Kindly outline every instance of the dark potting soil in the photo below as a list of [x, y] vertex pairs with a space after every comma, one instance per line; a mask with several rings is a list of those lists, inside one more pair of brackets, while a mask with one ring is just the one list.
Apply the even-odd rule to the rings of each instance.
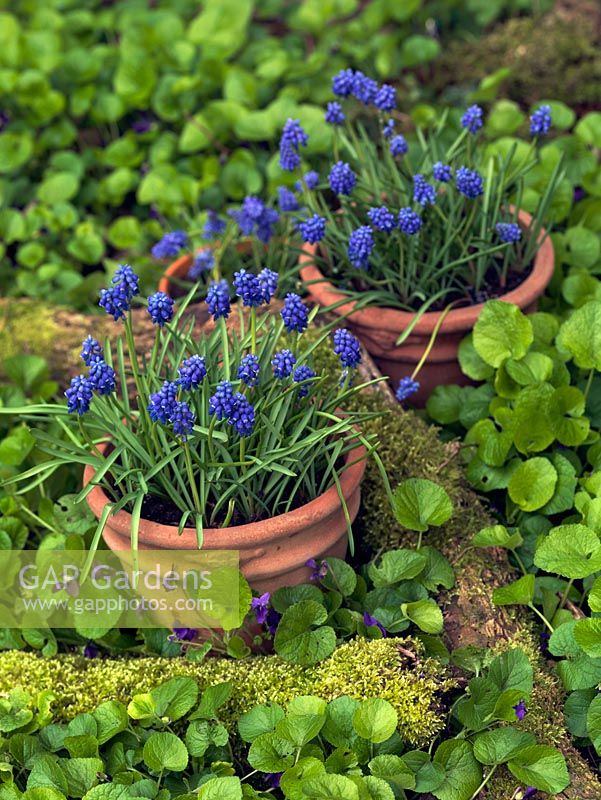
[[[428, 307], [428, 312], [435, 312], [444, 310], [450, 302], [454, 302], [453, 309], [461, 308], [487, 302], [488, 300], [500, 298], [509, 292], [515, 289], [529, 277], [533, 269], [533, 264], [530, 264], [527, 269], [520, 271], [508, 271], [505, 283], [501, 285], [498, 271], [493, 266], [486, 275], [485, 288], [478, 291], [474, 289], [467, 289], [464, 295], [451, 294], [438, 300]], [[353, 290], [362, 292], [368, 290], [370, 287], [353, 280]], [[415, 300], [411, 307], [418, 312], [422, 305], [421, 301]]]
[[[149, 494], [145, 496], [142, 506], [142, 519], [164, 525], [178, 527], [181, 519], [182, 513], [170, 499]], [[266, 513], [259, 513], [251, 519], [245, 518], [235, 510], [228, 528], [268, 519], [270, 515]], [[306, 498], [299, 493], [292, 503], [290, 510], [298, 508], [307, 502]], [[216, 528], [221, 526], [225, 518], [227, 509], [223, 509], [211, 526]], [[187, 527], [193, 527], [193, 515], [187, 521]], [[205, 517], [210, 517], [210, 509], [205, 509]]]

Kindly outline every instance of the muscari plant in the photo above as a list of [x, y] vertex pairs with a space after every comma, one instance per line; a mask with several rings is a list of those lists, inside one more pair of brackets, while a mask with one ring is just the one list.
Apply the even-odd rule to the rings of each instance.
[[[171, 275], [170, 281], [181, 288], [182, 295], [192, 282], [196, 283], [199, 292], [205, 292], [210, 281], [218, 281], [224, 278], [232, 280], [234, 274], [242, 269], [271, 269], [279, 273], [278, 285], [281, 294], [294, 287], [297, 270], [298, 251], [288, 243], [295, 223], [293, 214], [301, 209], [299, 193], [303, 187], [300, 182], [292, 189], [282, 185], [277, 188], [277, 204], [265, 202], [256, 195], [246, 195], [241, 206], [229, 208], [224, 216], [212, 210], [208, 212], [204, 225], [198, 230], [185, 231], [176, 229], [166, 232], [150, 251], [154, 259], [169, 260], [188, 255], [191, 263], [184, 280]], [[304, 179], [312, 185], [317, 185], [318, 173], [307, 173]]]
[[[203, 546], [203, 529], [242, 524], [278, 515], [313, 499], [332, 486], [337, 486], [344, 506], [338, 476], [358, 458], [354, 452], [360, 440], [372, 453], [374, 444], [362, 435], [357, 425], [367, 416], [348, 409], [353, 396], [368, 384], [355, 380], [361, 357], [359, 343], [345, 328], [333, 331], [333, 346], [341, 362], [341, 381], [332, 388], [311, 367], [314, 349], [332, 334], [329, 328], [307, 346], [302, 335], [318, 310], [308, 311], [297, 294], [287, 294], [279, 316], [258, 313], [276, 293], [278, 274], [266, 268], [255, 274], [242, 269], [234, 275], [233, 288], [224, 280], [210, 284], [205, 302], [216, 324], [212, 331], [198, 336], [184, 311], [194, 295], [194, 287], [176, 310], [174, 301], [161, 291], [149, 296], [146, 309], [157, 329], [151, 354], [141, 357], [136, 352], [131, 309], [138, 295], [138, 277], [127, 264], [117, 271], [109, 288], [102, 290], [99, 305], [124, 326], [114, 346], [86, 337], [81, 356], [89, 371], [74, 378], [65, 393], [66, 403], [40, 403], [2, 412], [21, 415], [24, 420], [56, 420], [65, 435], [60, 440], [35, 427], [32, 431], [40, 450], [50, 458], [11, 480], [21, 483], [21, 493], [44, 481], [65, 463], [88, 464], [95, 470], [94, 484], [102, 485], [109, 499], [93, 541], [96, 545], [109, 515], [127, 508], [132, 514], [132, 544], [135, 549], [140, 519], [150, 501], [158, 499], [169, 515], [167, 524], [195, 526], [199, 547]], [[77, 495], [81, 502], [92, 489], [92, 483]], [[230, 294], [236, 292], [241, 304], [232, 307]], [[228, 328], [227, 317], [237, 314], [237, 324]]]
[[[515, 159], [517, 143], [504, 153], [486, 148], [479, 135], [484, 123], [483, 109], [474, 104], [464, 112], [458, 132], [445, 111], [428, 131], [418, 127], [410, 140], [399, 129], [395, 89], [347, 68], [333, 77], [332, 87], [337, 100], [328, 104], [324, 119], [333, 128], [333, 162], [326, 183], [314, 192], [305, 187], [306, 215], [297, 227], [304, 242], [319, 245], [314, 261], [342, 292], [361, 303], [420, 312], [453, 304], [478, 303], [492, 294], [501, 293], [528, 273], [543, 236], [543, 228], [556, 184], [561, 177], [561, 160], [555, 164], [526, 228], [518, 220], [526, 175], [539, 164], [538, 142], [551, 130], [551, 110], [543, 104], [530, 117], [531, 145]], [[309, 140], [296, 120], [286, 122], [280, 144], [280, 166], [293, 172], [301, 165], [301, 150]]]

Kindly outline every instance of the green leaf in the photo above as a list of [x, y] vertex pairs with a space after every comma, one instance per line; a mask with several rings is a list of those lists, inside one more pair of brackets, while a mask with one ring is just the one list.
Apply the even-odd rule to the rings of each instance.
[[79, 188], [79, 181], [78, 176], [70, 172], [58, 172], [50, 176], [40, 183], [36, 191], [38, 199], [42, 202], [50, 206], [69, 200], [74, 197]]
[[585, 578], [601, 569], [601, 544], [598, 535], [584, 525], [578, 524], [570, 524], [556, 527], [550, 530], [546, 537], [538, 544], [534, 557], [534, 564], [544, 570], [572, 579]]
[[198, 694], [198, 686], [195, 680], [189, 677], [175, 677], [152, 689], [150, 693], [154, 701], [156, 714], [161, 718], [165, 717], [172, 721], [179, 719], [189, 712], [197, 702]]
[[552, 747], [541, 745], [534, 745], [524, 749], [510, 760], [508, 764], [509, 769], [516, 779], [524, 785], [532, 786], [542, 791], [552, 794], [556, 794], [562, 791], [569, 785], [570, 780], [564, 757], [559, 751]]
[[535, 576], [532, 574], [527, 574], [521, 578], [505, 586], [495, 589], [492, 596], [494, 605], [527, 605], [533, 601], [535, 585]]
[[353, 698], [346, 696], [342, 696], [334, 699], [328, 705], [326, 711], [326, 720], [322, 732], [322, 736], [331, 744], [335, 747], [348, 747], [355, 737], [353, 725], [353, 717], [359, 705], [359, 701]]
[[598, 754], [601, 750], [601, 695], [596, 694], [590, 703], [586, 716], [586, 732], [593, 744]]
[[235, 776], [226, 776], [222, 777], [212, 778], [199, 787], [197, 797], [201, 800], [242, 800], [243, 796], [241, 783], [239, 778]]
[[577, 124], [574, 130], [576, 134], [583, 142], [596, 148], [601, 148], [601, 112], [593, 111], [582, 117]]
[[207, 720], [195, 720], [190, 723], [186, 732], [185, 741], [188, 752], [191, 756], [198, 757], [202, 757], [211, 745], [220, 746], [226, 745], [228, 741], [228, 733], [224, 726], [219, 723], [211, 722]]
[[536, 743], [535, 737], [531, 734], [511, 727], [503, 727], [481, 733], [476, 736], [474, 742], [474, 755], [479, 762], [486, 765], [492, 765], [504, 763], [519, 753], [523, 748]]
[[588, 601], [591, 611], [596, 612], [601, 612], [601, 576], [595, 579], [588, 596]]
[[251, 742], [259, 736], [265, 733], [273, 732], [277, 723], [284, 718], [285, 714], [283, 709], [278, 705], [274, 703], [269, 705], [256, 705], [252, 709], [241, 716], [238, 721], [238, 731], [242, 739], [247, 742]]
[[417, 577], [425, 568], [427, 561], [427, 554], [407, 549], [399, 549], [384, 553], [380, 560], [371, 562], [368, 567], [368, 574], [375, 588], [390, 586]]
[[407, 765], [403, 759], [396, 755], [390, 754], [382, 754], [372, 759], [368, 765], [371, 773], [375, 776], [381, 778], [391, 784], [397, 789], [413, 789], [416, 785], [416, 779], [413, 770]]
[[[458, 348], [458, 356], [460, 365], [462, 370], [465, 375], [475, 381], [485, 381], [494, 375], [494, 368], [483, 360], [476, 350], [473, 341], [473, 334], [471, 333], [463, 339]], [[461, 387], [452, 387], [459, 389]]]
[[435, 764], [444, 768], [445, 774], [444, 782], [431, 793], [439, 800], [469, 800], [478, 787], [481, 781], [482, 773], [480, 766], [474, 756], [472, 746], [469, 742], [452, 739], [443, 742], [436, 750], [433, 760]]
[[302, 790], [307, 800], [359, 800], [359, 791], [357, 785], [349, 778], [345, 776], [336, 774], [324, 774], [303, 782]]
[[285, 796], [291, 800], [303, 800], [304, 796], [303, 787], [308, 780], [324, 774], [326, 770], [323, 761], [311, 756], [300, 758], [298, 762], [284, 772], [280, 780], [280, 788], [284, 792]]
[[424, 632], [432, 634], [438, 634], [442, 632], [443, 628], [443, 618], [441, 610], [434, 600], [430, 599], [424, 599], [413, 602], [402, 604], [401, 609], [406, 616]]
[[518, 360], [514, 359], [508, 359], [504, 366], [511, 378], [517, 383], [523, 386], [544, 382], [551, 377], [553, 370], [553, 360], [548, 356], [538, 352], [528, 352], [524, 357]]
[[462, 387], [455, 385], [440, 385], [435, 387], [426, 404], [426, 409], [430, 418], [441, 425], [450, 425], [459, 421], [463, 391]]
[[496, 657], [490, 664], [488, 676], [501, 692], [510, 689], [518, 690], [523, 694], [529, 695], [533, 688], [533, 670], [527, 655], [519, 648], [515, 647]]
[[248, 763], [256, 770], [269, 773], [282, 772], [292, 766], [294, 762], [294, 747], [293, 743], [278, 736], [274, 733], [264, 733], [254, 739], [248, 751]]
[[98, 774], [103, 770], [103, 762], [98, 758], [76, 758], [66, 759], [59, 760], [60, 767], [65, 775], [67, 782], [67, 794], [72, 797], [80, 798], [99, 782]]
[[586, 618], [578, 621], [575, 626], [574, 631], [574, 636], [577, 643], [587, 655], [593, 658], [601, 658], [601, 619], [597, 618]]
[[482, 529], [472, 537], [472, 543], [477, 546], [482, 547], [500, 547], [508, 549], [514, 549], [520, 546], [524, 542], [521, 535], [518, 530], [511, 534], [504, 525], [494, 525]]
[[213, 719], [217, 716], [217, 711], [229, 700], [232, 694], [233, 688], [232, 684], [227, 682], [222, 682], [206, 687], [203, 692], [198, 707], [189, 717], [190, 720], [199, 718], [208, 719]]
[[128, 718], [127, 711], [123, 704], [117, 701], [111, 700], [100, 704], [92, 714], [97, 724], [97, 736], [99, 744], [104, 744], [112, 738], [127, 728], [128, 724]]
[[557, 338], [557, 345], [574, 359], [577, 366], [586, 369], [592, 369], [601, 370], [601, 301], [592, 301], [572, 312], [571, 316], [563, 323]]
[[141, 694], [135, 695], [128, 705], [127, 711], [129, 716], [134, 719], [139, 720], [149, 719], [156, 715], [156, 705], [153, 696], [149, 693]]
[[327, 561], [328, 570], [321, 582], [324, 587], [328, 589], [338, 591], [345, 597], [352, 595], [355, 590], [357, 583], [357, 576], [353, 568], [348, 564], [344, 560], [328, 556]]
[[154, 732], [147, 740], [143, 748], [143, 755], [144, 763], [153, 771], [160, 773], [166, 770], [177, 772], [183, 771], [188, 766], [188, 752], [184, 743], [174, 734], [167, 732]]
[[353, 726], [356, 733], [364, 739], [376, 744], [383, 742], [390, 738], [396, 730], [398, 722], [397, 714], [393, 706], [386, 700], [379, 698], [369, 698], [360, 703], [353, 716]]
[[32, 156], [34, 148], [33, 138], [29, 132], [20, 133], [5, 132], [0, 134], [0, 174], [9, 174], [18, 170], [26, 164]]
[[517, 104], [509, 100], [499, 100], [493, 106], [486, 118], [486, 131], [493, 137], [511, 135], [516, 132], [525, 120], [525, 116]]
[[321, 625], [328, 618], [328, 613], [324, 606], [312, 600], [303, 600], [287, 609], [283, 615], [274, 638], [274, 646], [277, 654], [285, 660], [305, 666], [316, 663], [328, 657], [334, 651], [336, 644], [336, 634], [333, 628]]
[[520, 359], [524, 357], [533, 341], [533, 331], [531, 322], [515, 305], [496, 300], [487, 302], [474, 327], [473, 336], [473, 343], [476, 351], [485, 362], [491, 366], [497, 368], [509, 358]]
[[398, 522], [408, 529], [421, 532], [427, 531], [431, 525], [438, 526], [442, 525], [449, 520], [453, 512], [453, 508], [450, 498], [444, 489], [432, 481], [425, 479], [410, 478], [404, 481], [398, 486], [393, 495], [393, 511]]
[[508, 489], [509, 497], [521, 510], [530, 512], [540, 508], [550, 501], [554, 493], [558, 478], [556, 469], [546, 457], [535, 457], [521, 463], [514, 471], [509, 481]]

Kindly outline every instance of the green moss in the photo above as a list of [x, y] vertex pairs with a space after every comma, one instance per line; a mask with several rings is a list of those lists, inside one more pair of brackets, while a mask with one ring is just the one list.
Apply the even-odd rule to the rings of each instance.
[[63, 333], [63, 329], [55, 321], [53, 308], [40, 302], [11, 300], [0, 307], [0, 364], [7, 358], [24, 352], [46, 356], [51, 352], [54, 343]]
[[[208, 659], [200, 663], [164, 658], [90, 659], [67, 655], [46, 659], [32, 653], [9, 651], [0, 654], [0, 693], [20, 685], [32, 694], [50, 688], [56, 695], [55, 708], [58, 719], [69, 720], [79, 713], [93, 710], [100, 703], [111, 698], [127, 702], [137, 693], [144, 692], [171, 677], [186, 675], [196, 679], [201, 689], [223, 681], [231, 681], [234, 686], [233, 696], [225, 708], [225, 718], [230, 724], [255, 704], [272, 701], [285, 704], [295, 696], [311, 694], [330, 700], [343, 694], [358, 698], [381, 697], [392, 703], [399, 715], [399, 733], [411, 745], [427, 744], [444, 727], [445, 715], [441, 710], [443, 695], [455, 684], [444, 673], [438, 663], [423, 657], [421, 645], [411, 640], [386, 639], [376, 640], [358, 639], [339, 648], [329, 659], [311, 668], [291, 665], [274, 656], [256, 657], [242, 661], [227, 659]], [[405, 666], [399, 647], [401, 643], [416, 654], [419, 668]]]
[[451, 43], [442, 57], [433, 79], [433, 89], [440, 92], [444, 87], [463, 83], [474, 84], [501, 67], [511, 68], [505, 91], [510, 98], [527, 106], [543, 98], [559, 99], [571, 106], [594, 106], [598, 104], [601, 75], [601, 57], [598, 7], [588, 2], [573, 3], [571, 9], [559, 8], [540, 18], [532, 17], [512, 19], [498, 26], [489, 34], [471, 42], [457, 41]]

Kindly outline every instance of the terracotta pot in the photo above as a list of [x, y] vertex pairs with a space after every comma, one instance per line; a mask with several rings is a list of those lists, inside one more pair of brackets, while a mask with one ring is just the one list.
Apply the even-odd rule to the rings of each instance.
[[[173, 292], [172, 279], [185, 280], [192, 265], [194, 257], [190, 254], [186, 254], [173, 261], [167, 268], [159, 281], [158, 290], [165, 292], [168, 296], [173, 296]], [[235, 248], [240, 255], [245, 255], [252, 252], [252, 247], [249, 241], [235, 243]], [[220, 244], [219, 242], [213, 242], [200, 249], [202, 250], [214, 248]]]
[[[322, 307], [341, 302], [333, 313], [340, 315], [349, 314], [345, 323], [363, 343], [384, 375], [389, 376], [395, 389], [401, 378], [410, 375], [424, 353], [442, 312], [426, 312], [417, 323], [409, 337], [399, 347], [394, 343], [415, 317], [413, 313], [390, 308], [369, 307], [354, 311], [355, 302], [345, 302], [346, 296], [339, 292], [314, 263], [318, 245], [305, 244], [300, 257], [300, 274], [312, 299]], [[470, 381], [461, 371], [458, 360], [458, 348], [461, 341], [473, 328], [485, 305], [481, 303], [451, 310], [444, 319], [429, 357], [419, 373], [420, 390], [412, 398], [412, 402], [422, 407], [435, 387], [442, 384], [468, 385]], [[551, 241], [547, 236], [538, 250], [531, 273], [519, 286], [498, 299], [515, 304], [526, 313], [536, 311], [538, 298], [543, 294], [553, 275], [554, 269], [554, 253]], [[519, 222], [524, 229], [531, 223], [531, 216], [523, 211], [519, 211]], [[543, 229], [540, 239], [546, 234]]]
[[193, 262], [192, 254], [187, 254], [180, 257], [169, 265], [159, 281], [158, 290], [163, 292], [172, 297], [172, 278], [183, 280], [187, 277], [189, 270]]
[[[305, 564], [311, 558], [319, 559], [329, 556], [344, 558], [347, 550], [347, 530], [344, 512], [336, 487], [332, 486], [320, 496], [301, 507], [287, 513], [263, 521], [226, 528], [204, 530], [204, 548], [211, 550], [238, 550], [240, 555], [240, 568], [254, 590], [260, 593], [306, 582], [312, 572]], [[139, 549], [197, 549], [195, 528], [184, 528], [180, 536], [176, 527], [141, 519], [139, 530]], [[360, 502], [360, 484], [364, 473], [366, 450], [361, 444], [347, 453], [346, 462], [354, 462], [340, 476], [341, 489], [346, 502], [351, 521], [356, 517]], [[106, 543], [113, 551], [130, 550], [131, 514], [120, 510], [115, 516], [109, 516], [103, 535]], [[96, 486], [87, 496], [88, 505], [97, 518], [101, 516], [103, 509], [109, 500], [102, 487]], [[94, 478], [94, 470], [88, 464], [84, 472], [84, 487]]]

